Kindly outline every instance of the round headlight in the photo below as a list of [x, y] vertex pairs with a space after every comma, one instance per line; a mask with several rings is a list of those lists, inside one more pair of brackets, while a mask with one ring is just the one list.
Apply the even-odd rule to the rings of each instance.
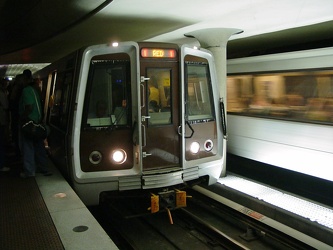
[[197, 142], [192, 142], [190, 146], [190, 149], [191, 153], [196, 154], [199, 152], [200, 148], [200, 144]]
[[100, 163], [102, 159], [102, 154], [98, 151], [94, 151], [90, 153], [89, 157], [89, 161], [93, 164], [95, 164], [95, 165]]
[[127, 158], [127, 156], [126, 152], [122, 149], [117, 149], [112, 152], [112, 156], [111, 156], [113, 161], [117, 164], [121, 164], [125, 162]]

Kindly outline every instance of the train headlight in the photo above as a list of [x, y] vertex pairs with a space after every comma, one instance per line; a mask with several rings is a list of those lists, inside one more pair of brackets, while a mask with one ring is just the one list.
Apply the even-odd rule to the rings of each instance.
[[98, 151], [94, 151], [90, 153], [89, 157], [89, 161], [93, 164], [95, 165], [100, 163], [102, 159], [102, 154]]
[[210, 140], [206, 140], [204, 144], [204, 147], [207, 152], [211, 151], [212, 150], [214, 145], [213, 144], [212, 140], [208, 139]]
[[199, 152], [200, 148], [200, 144], [197, 142], [192, 142], [190, 146], [190, 150], [192, 154], [197, 154]]
[[127, 156], [126, 152], [122, 149], [118, 149], [113, 151], [111, 156], [114, 163], [115, 162], [117, 164], [121, 164], [125, 162], [127, 158]]

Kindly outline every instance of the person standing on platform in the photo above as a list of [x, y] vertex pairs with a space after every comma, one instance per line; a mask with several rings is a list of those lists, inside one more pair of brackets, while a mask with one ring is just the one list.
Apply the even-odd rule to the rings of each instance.
[[29, 77], [29, 71], [26, 71], [26, 77], [24, 74], [20, 74], [16, 76], [12, 86], [9, 92], [9, 108], [11, 124], [10, 125], [12, 139], [12, 143], [14, 144], [15, 153], [17, 158], [20, 158], [21, 156], [19, 144], [19, 136], [18, 138], [19, 130], [19, 102], [22, 91], [24, 84], [24, 80], [27, 79], [31, 79], [31, 74]]
[[[47, 170], [47, 162], [48, 164], [47, 153], [44, 144], [44, 139], [34, 139], [30, 138], [25, 135], [20, 131], [21, 150], [22, 150], [24, 172], [22, 172], [20, 176], [23, 178], [31, 177], [35, 176], [36, 170], [37, 170], [36, 165], [38, 162], [39, 172], [47, 176], [52, 174]], [[20, 119], [22, 125], [25, 121], [32, 120], [36, 123], [40, 123], [42, 120], [42, 105], [39, 86], [31, 77], [30, 79], [24, 88], [23, 87], [22, 94], [20, 100], [19, 107]]]
[[9, 119], [8, 110], [8, 106], [7, 85], [7, 80], [5, 79], [1, 79], [0, 94], [0, 171], [2, 172], [6, 172], [10, 170], [10, 168], [6, 167], [5, 166], [5, 153], [6, 136], [6, 132], [8, 132], [8, 123]]

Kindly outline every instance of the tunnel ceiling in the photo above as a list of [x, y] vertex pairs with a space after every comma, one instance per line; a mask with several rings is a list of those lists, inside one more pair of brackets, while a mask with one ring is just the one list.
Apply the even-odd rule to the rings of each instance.
[[152, 0], [59, 0], [54, 1], [44, 0], [0, 0], [0, 60], [1, 76], [14, 75], [29, 64], [34, 70], [38, 69], [37, 63], [50, 63], [71, 52], [81, 47], [94, 44], [128, 40], [141, 41], [145, 40], [184, 43], [191, 42], [190, 38], [185, 38], [184, 34], [193, 30], [214, 27], [236, 28], [244, 30], [242, 34], [231, 37], [227, 49], [229, 58], [264, 54], [319, 47], [332, 46], [333, 35], [333, 1], [325, 0], [310, 1], [306, 0], [291, 1], [287, 0], [250, 0], [211, 0], [207, 1], [191, 0], [180, 1], [176, 0], [160, 1]]

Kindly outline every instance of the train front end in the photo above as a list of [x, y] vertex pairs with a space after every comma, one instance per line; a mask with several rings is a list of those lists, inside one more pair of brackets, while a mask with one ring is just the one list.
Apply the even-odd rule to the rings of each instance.
[[73, 120], [72, 159], [74, 186], [82, 200], [88, 205], [98, 204], [100, 193], [104, 191], [153, 190], [164, 189], [203, 178], [207, 184], [214, 184], [220, 176], [223, 166], [223, 135], [217, 83], [214, 60], [210, 52], [185, 46], [160, 43], [141, 43], [127, 42], [114, 45], [104, 45], [88, 47], [83, 53], [76, 99], [77, 106]]

